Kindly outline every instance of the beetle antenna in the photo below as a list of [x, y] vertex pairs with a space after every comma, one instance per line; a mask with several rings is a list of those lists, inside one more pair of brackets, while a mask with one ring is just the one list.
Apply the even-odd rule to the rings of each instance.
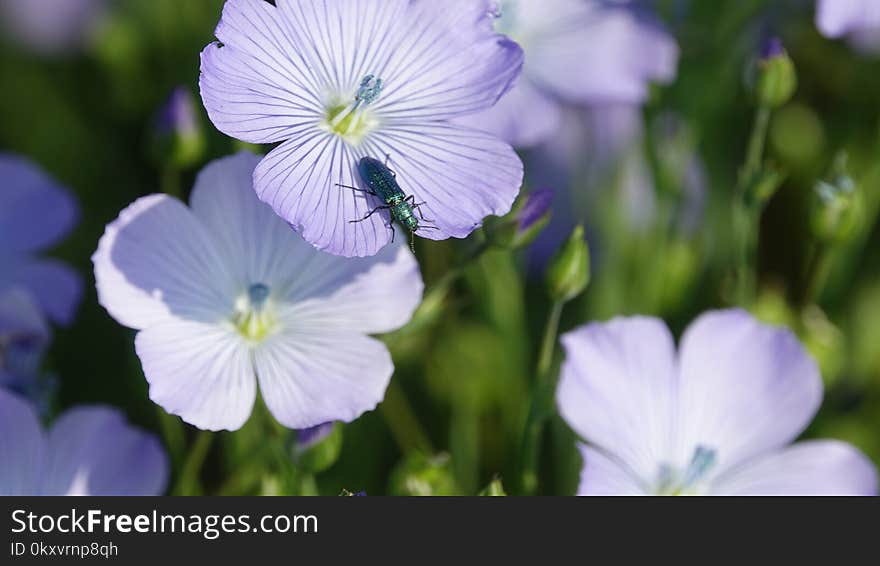
[[413, 232], [411, 232], [411, 238], [410, 245], [412, 253], [415, 254], [415, 250], [414, 241], [415, 233]]

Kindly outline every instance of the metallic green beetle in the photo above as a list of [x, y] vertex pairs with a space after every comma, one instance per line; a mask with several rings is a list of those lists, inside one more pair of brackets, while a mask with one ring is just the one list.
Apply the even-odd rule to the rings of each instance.
[[[387, 166], [388, 156], [385, 163], [371, 157], [363, 157], [358, 164], [358, 171], [364, 183], [368, 186], [370, 190], [365, 190], [345, 185], [338, 186], [369, 194], [382, 200], [385, 204], [374, 209], [361, 219], [349, 221], [354, 224], [365, 221], [380, 211], [389, 211], [392, 219], [397, 221], [411, 233], [411, 247], [414, 248], [413, 235], [420, 230], [429, 229], [437, 230], [437, 228], [420, 223], [420, 221], [431, 222], [422, 215], [420, 207], [426, 203], [416, 203], [414, 195], [407, 196], [398, 184], [396, 174]], [[389, 224], [392, 234], [392, 244], [395, 236], [395, 231], [393, 225]], [[419, 218], [415, 217], [417, 210]]]

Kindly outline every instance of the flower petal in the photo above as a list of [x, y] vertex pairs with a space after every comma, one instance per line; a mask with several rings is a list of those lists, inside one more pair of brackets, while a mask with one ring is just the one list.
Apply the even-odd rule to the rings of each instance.
[[486, 217], [492, 215], [501, 216], [509, 212], [522, 184], [523, 166], [519, 157], [509, 145], [486, 133], [448, 123], [427, 123], [385, 128], [381, 133], [366, 141], [364, 145], [369, 156], [390, 155], [389, 167], [396, 171], [398, 181], [406, 195], [414, 195], [416, 203], [424, 203], [419, 210], [424, 217], [420, 222], [425, 228], [418, 231], [418, 235], [430, 239], [465, 238], [478, 228]]
[[272, 143], [290, 138], [304, 126], [311, 127], [322, 114], [322, 102], [318, 97], [324, 93], [323, 87], [315, 83], [310, 64], [282, 20], [280, 10], [263, 0], [228, 0], [215, 34], [222, 43], [208, 45], [201, 54], [200, 91], [208, 114], [215, 126], [226, 134], [251, 143]]
[[867, 457], [851, 445], [838, 441], [816, 440], [797, 443], [780, 451], [771, 453], [752, 460], [716, 479], [711, 487], [713, 493], [733, 495], [878, 495], [878, 478], [876, 468]]
[[256, 397], [256, 385], [250, 350], [233, 329], [203, 323], [172, 319], [138, 332], [135, 343], [136, 350], [142, 364], [145, 376], [150, 385], [150, 398], [171, 414], [179, 415], [184, 421], [205, 430], [237, 430], [248, 420]]
[[526, 38], [527, 60], [524, 74], [545, 90], [574, 103], [644, 102], [651, 81], [667, 83], [675, 77], [679, 51], [675, 41], [656, 21], [638, 7], [624, 4], [611, 4], [594, 0], [554, 0], [551, 7], [544, 1], [523, 2], [517, 5], [523, 12], [519, 17], [524, 28], [520, 33]]
[[491, 2], [484, 0], [449, 0], [442, 2], [422, 0], [411, 3], [406, 18], [396, 23], [394, 30], [401, 40], [389, 48], [388, 63], [374, 73], [385, 81], [385, 91], [375, 105], [376, 112], [385, 120], [408, 122], [414, 120], [444, 120], [490, 108], [510, 89], [521, 72], [524, 56], [521, 48], [513, 41], [491, 30]]
[[467, 115], [455, 120], [459, 124], [490, 133], [519, 148], [529, 148], [544, 142], [558, 132], [562, 116], [558, 103], [548, 96], [544, 94], [524, 77], [494, 107], [478, 113]]
[[821, 33], [827, 37], [838, 38], [850, 33], [880, 27], [880, 4], [872, 0], [819, 0], [816, 9], [816, 24]]
[[731, 310], [705, 314], [692, 323], [682, 338], [681, 351], [680, 449], [677, 464], [681, 466], [696, 446], [702, 445], [717, 451], [719, 461], [715, 470], [719, 474], [748, 459], [784, 446], [800, 434], [815, 414], [822, 400], [822, 382], [817, 366], [790, 331], [760, 323], [745, 311]]
[[3, 184], [0, 190], [0, 255], [43, 250], [56, 244], [72, 230], [78, 219], [79, 214], [77, 204], [71, 195], [30, 161], [10, 154], [0, 154], [0, 178]]
[[0, 463], [0, 496], [21, 495], [37, 495], [39, 492], [44, 464], [46, 442], [36, 413], [32, 406], [17, 396], [0, 388]]
[[43, 355], [51, 337], [51, 331], [46, 321], [28, 293], [18, 289], [0, 292], [0, 387], [20, 386], [35, 381]]
[[376, 214], [361, 222], [372, 210], [384, 204], [374, 197], [338, 185], [359, 187], [361, 183], [356, 170], [358, 158], [345, 142], [328, 134], [320, 133], [305, 139], [288, 141], [271, 152], [257, 167], [254, 174], [254, 184], [260, 199], [271, 206], [276, 213], [291, 224], [307, 241], [320, 250], [343, 257], [362, 257], [374, 255], [393, 239], [388, 213]]
[[193, 212], [212, 235], [216, 246], [231, 265], [243, 289], [259, 281], [269, 286], [274, 296], [297, 305], [297, 316], [321, 320], [323, 324], [368, 333], [388, 332], [406, 324], [420, 301], [423, 287], [417, 263], [402, 241], [370, 258], [344, 259], [320, 252], [308, 244], [255, 195], [250, 186], [253, 171], [260, 159], [254, 155], [244, 153], [209, 164], [200, 174], [191, 198]]
[[677, 387], [677, 370], [675, 348], [671, 334], [663, 322], [652, 318], [633, 317], [616, 319], [606, 323], [591, 324], [564, 335], [562, 341], [566, 353], [557, 394], [557, 402], [561, 415], [582, 438], [618, 459], [638, 478], [653, 478], [669, 451], [673, 432]]
[[129, 425], [121, 411], [107, 407], [75, 407], [61, 415], [54, 423], [49, 434], [47, 464], [44, 493], [48, 495], [161, 495], [168, 481], [169, 463], [164, 450], [156, 437]]
[[298, 429], [308, 428], [330, 421], [351, 422], [367, 411], [374, 409], [382, 399], [394, 369], [390, 354], [385, 346], [377, 340], [350, 332], [329, 332], [318, 325], [303, 323], [297, 327], [295, 319], [290, 319], [283, 332], [270, 339], [254, 351], [254, 360], [262, 395], [269, 409], [278, 421], [289, 428]]
[[640, 495], [646, 493], [630, 473], [623, 466], [596, 449], [583, 444], [579, 446], [583, 460], [583, 465], [577, 494], [584, 496], [632, 495]]
[[72, 323], [83, 294], [83, 285], [80, 275], [62, 262], [52, 259], [26, 259], [11, 262], [0, 277], [0, 290], [14, 288], [26, 289], [33, 297], [39, 306], [52, 321], [65, 326]]
[[178, 201], [165, 195], [152, 195], [138, 200], [123, 211], [117, 220], [109, 224], [93, 258], [99, 302], [121, 324], [138, 329], [144, 328], [173, 316], [205, 322], [217, 321], [232, 312], [236, 281], [217, 252], [209, 235], [187, 207]]

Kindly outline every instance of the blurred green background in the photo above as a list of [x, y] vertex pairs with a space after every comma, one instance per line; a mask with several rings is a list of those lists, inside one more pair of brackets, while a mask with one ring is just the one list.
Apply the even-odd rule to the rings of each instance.
[[[648, 125], [672, 112], [683, 127], [675, 143], [702, 160], [707, 181], [706, 208], [694, 231], [677, 230], [676, 212], [682, 205], [682, 175], [668, 151], [658, 151], [649, 127], [644, 146], [656, 181], [658, 213], [636, 226], [621, 211], [622, 174], [596, 184], [575, 176], [569, 186], [554, 186], [557, 202], [577, 201], [580, 218], [562, 219], [547, 229], [564, 235], [571, 219], [585, 222], [594, 256], [592, 285], [584, 296], [564, 311], [563, 331], [591, 320], [633, 313], [663, 315], [677, 334], [700, 311], [732, 305], [731, 272], [734, 258], [731, 204], [754, 113], [745, 80], [761, 36], [770, 29], [781, 36], [798, 70], [799, 88], [794, 100], [773, 115], [767, 157], [788, 175], [762, 216], [758, 259], [760, 291], [752, 309], [763, 319], [792, 326], [819, 361], [827, 384], [825, 406], [807, 434], [851, 441], [880, 465], [880, 234], [877, 228], [880, 188], [880, 60], [817, 35], [808, 3], [735, 0], [684, 3], [671, 0], [659, 3], [660, 12], [683, 49], [676, 83], [655, 91], [643, 111]], [[81, 271], [88, 290], [74, 326], [58, 330], [46, 366], [60, 377], [59, 408], [82, 403], [106, 403], [123, 408], [135, 423], [158, 432], [178, 426], [149, 400], [130, 331], [122, 328], [97, 304], [89, 259], [106, 224], [137, 197], [162, 190], [187, 192], [199, 167], [240, 147], [211, 127], [197, 97], [199, 51], [210, 41], [222, 7], [222, 0], [122, 0], [115, 3], [85, 50], [50, 56], [31, 54], [8, 44], [0, 50], [0, 149], [30, 156], [77, 195], [83, 216], [73, 235], [53, 253]], [[385, 404], [343, 429], [340, 458], [322, 462], [314, 484], [288, 483], [286, 463], [251, 458], [254, 448], [286, 433], [267, 425], [257, 412], [243, 432], [217, 434], [212, 441], [185, 427], [186, 448], [175, 455], [174, 488], [185, 493], [264, 493], [301, 491], [335, 495], [345, 489], [369, 493], [477, 493], [494, 478], [512, 475], [525, 421], [539, 342], [549, 307], [537, 252], [491, 250], [469, 267], [439, 307], [387, 340], [398, 368]], [[817, 180], [832, 178], [834, 161], [843, 151], [848, 157], [846, 172], [858, 186], [858, 220], [851, 235], [823, 247], [823, 270], [810, 269], [818, 246], [811, 230]], [[182, 85], [192, 92], [206, 145], [196, 162], [173, 168], [157, 156], [154, 129], [155, 116], [174, 89]], [[540, 493], [573, 494], [580, 465], [571, 432], [556, 418], [543, 434]], [[418, 255], [429, 287], [456, 265], [481, 236], [470, 242], [418, 243]], [[206, 453], [201, 473], [180, 483], [182, 466], [195, 449]]]

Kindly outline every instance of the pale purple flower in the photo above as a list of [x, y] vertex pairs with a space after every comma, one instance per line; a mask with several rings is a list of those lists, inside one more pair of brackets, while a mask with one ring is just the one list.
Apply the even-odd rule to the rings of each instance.
[[106, 231], [93, 258], [99, 301], [120, 324], [139, 330], [135, 343], [153, 399], [167, 411], [202, 429], [239, 429], [250, 416], [259, 383], [263, 400], [277, 420], [290, 428], [303, 429], [334, 420], [349, 422], [381, 402], [394, 367], [386, 346], [367, 335], [389, 332], [406, 324], [422, 298], [423, 285], [417, 263], [402, 240], [372, 258], [348, 260], [316, 251], [256, 197], [252, 189], [252, 174], [261, 158], [246, 152], [209, 164], [199, 176], [188, 206], [163, 194], [141, 198], [122, 212]]
[[7, 388], [29, 396], [42, 398], [40, 386], [44, 382], [40, 377], [40, 367], [44, 353], [51, 338], [51, 330], [43, 315], [33, 301], [31, 295], [19, 288], [0, 292], [0, 388]]
[[830, 38], [837, 38], [869, 32], [880, 32], [880, 1], [876, 0], [818, 0], [816, 11], [816, 25], [822, 34]]
[[166, 454], [155, 436], [130, 426], [120, 411], [109, 407], [83, 406], [70, 409], [58, 417], [48, 430], [44, 431], [32, 406], [12, 393], [0, 390], [0, 495], [159, 495], [163, 493], [168, 479], [168, 462]]
[[553, 138], [564, 124], [561, 102], [573, 104], [639, 104], [645, 100], [651, 83], [669, 83], [675, 78], [679, 50], [674, 39], [636, 3], [601, 0], [503, 0], [497, 3], [495, 29], [519, 43], [525, 51], [525, 62], [522, 75], [514, 88], [494, 107], [482, 113], [462, 118], [460, 122], [494, 133], [518, 147], [532, 147]]
[[107, 8], [108, 0], [0, 0], [0, 30], [21, 46], [40, 53], [54, 55], [80, 48], [91, 38]]
[[810, 440], [789, 445], [809, 424], [821, 404], [823, 389], [818, 367], [790, 331], [764, 325], [743, 311], [714, 311], [701, 316], [685, 332], [678, 352], [668, 328], [659, 319], [635, 317], [588, 325], [563, 336], [566, 355], [556, 399], [562, 416], [587, 443], [580, 446], [584, 461], [579, 494], [876, 494], [878, 473], [872, 463], [853, 446], [833, 440]]
[[200, 83], [203, 100], [211, 120], [222, 132], [249, 143], [282, 143], [261, 162], [253, 177], [257, 194], [317, 248], [341, 256], [370, 256], [392, 240], [387, 210], [355, 224], [382, 203], [377, 198], [338, 185], [365, 187], [355, 168], [364, 156], [388, 160], [403, 190], [420, 204], [427, 227], [416, 234], [430, 239], [466, 238], [488, 216], [508, 213], [522, 183], [522, 164], [511, 147], [493, 136], [449, 122], [452, 118], [490, 108], [510, 86], [522, 67], [522, 52], [516, 44], [489, 30], [489, 0], [277, 0], [277, 8], [261, 0], [227, 0], [216, 34], [221, 43], [210, 44], [203, 52]]
[[80, 278], [71, 268], [59, 261], [35, 255], [55, 245], [71, 231], [78, 219], [78, 208], [71, 195], [26, 159], [7, 154], [0, 154], [0, 292], [16, 287], [27, 290], [50, 319], [61, 324], [70, 324], [82, 295], [82, 283]]
[[336, 425], [336, 422], [329, 422], [297, 431], [297, 450], [304, 451], [316, 445], [328, 437]]

